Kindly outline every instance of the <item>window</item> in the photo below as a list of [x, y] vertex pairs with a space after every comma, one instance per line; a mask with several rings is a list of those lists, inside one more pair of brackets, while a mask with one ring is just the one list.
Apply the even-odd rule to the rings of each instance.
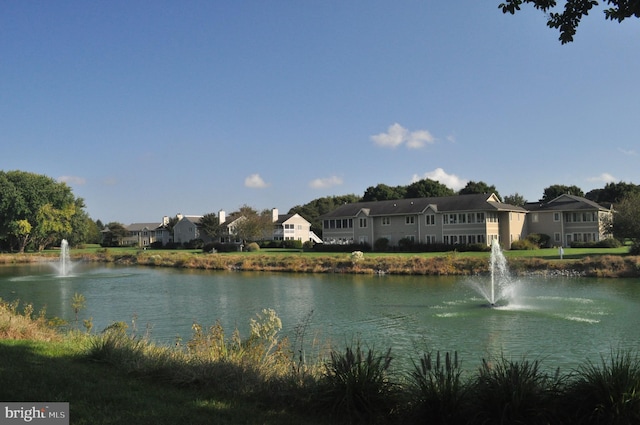
[[560, 242], [561, 240], [560, 233], [556, 232], [555, 234], [554, 232], [554, 242]]
[[457, 222], [457, 214], [450, 214], [449, 217], [449, 224], [456, 224]]
[[406, 216], [405, 219], [405, 224], [410, 225], [410, 224], [414, 224], [415, 216]]
[[560, 213], [556, 212], [555, 211], [553, 218], [554, 222], [556, 222], [560, 221]]
[[362, 228], [366, 228], [367, 226], [367, 221], [369, 221], [365, 218], [360, 218], [359, 221], [359, 227]]
[[443, 224], [446, 225], [449, 223], [449, 216], [446, 214], [444, 214], [443, 217]]
[[476, 215], [475, 213], [469, 213], [468, 216], [468, 222], [472, 224], [475, 223]]
[[458, 218], [459, 223], [466, 223], [466, 214], [460, 214], [459, 213]]
[[425, 216], [426, 221], [426, 225], [431, 225], [429, 226], [435, 225], [435, 216], [434, 214], [430, 214]]
[[436, 243], [436, 239], [435, 235], [426, 235], [425, 238], [425, 242], [428, 244], [432, 244]]
[[538, 213], [532, 213], [531, 215], [531, 219], [533, 223], [537, 223], [539, 220], [539, 218]]
[[485, 221], [485, 214], [483, 212], [480, 212], [476, 213], [476, 219], [477, 223], [484, 223]]
[[390, 217], [382, 217], [382, 225], [385, 226], [391, 225], [390, 224]]

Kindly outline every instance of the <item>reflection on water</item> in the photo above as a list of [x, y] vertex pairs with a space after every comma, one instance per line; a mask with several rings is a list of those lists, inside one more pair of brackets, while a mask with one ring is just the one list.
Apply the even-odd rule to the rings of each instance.
[[541, 359], [552, 368], [558, 367], [571, 368], [587, 359], [598, 361], [600, 355], [618, 347], [636, 347], [640, 334], [635, 318], [640, 306], [640, 285], [634, 280], [608, 280], [564, 279], [519, 281], [509, 302], [492, 308], [474, 291], [472, 279], [434, 277], [313, 275], [258, 273], [216, 272], [78, 264], [70, 276], [59, 277], [46, 265], [0, 266], [0, 297], [6, 300], [18, 299], [33, 303], [36, 310], [46, 306], [47, 315], [74, 321], [71, 300], [74, 293], [85, 295], [87, 307], [81, 318], [93, 317], [94, 329], [99, 330], [116, 321], [129, 322], [136, 316], [140, 334], [148, 323], [153, 340], [171, 345], [177, 336], [188, 340], [194, 320], [208, 327], [218, 319], [229, 333], [236, 327], [245, 337], [249, 331], [249, 320], [264, 308], [275, 308], [283, 323], [283, 333], [293, 340], [302, 322], [312, 312], [310, 324], [306, 329], [305, 341], [315, 340], [341, 348], [357, 339], [382, 350], [391, 346], [395, 357], [406, 364], [423, 350], [458, 351], [466, 367], [472, 367], [484, 357], [503, 353], [509, 356]]

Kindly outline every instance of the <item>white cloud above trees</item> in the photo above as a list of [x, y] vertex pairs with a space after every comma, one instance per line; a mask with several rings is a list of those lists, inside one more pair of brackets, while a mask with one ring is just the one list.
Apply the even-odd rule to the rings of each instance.
[[265, 188], [269, 186], [270, 185], [263, 180], [263, 179], [260, 175], [256, 173], [257, 174], [252, 174], [246, 177], [244, 183], [245, 187], [259, 189]]
[[312, 180], [309, 184], [310, 187], [316, 189], [323, 189], [332, 187], [340, 185], [343, 183], [343, 179], [335, 175], [333, 176], [323, 178], [319, 178]]
[[403, 145], [410, 149], [416, 149], [421, 148], [428, 144], [432, 144], [436, 142], [436, 138], [427, 130], [410, 131], [396, 122], [387, 129], [387, 132], [371, 136], [371, 140], [378, 146], [382, 147], [393, 148]]
[[424, 173], [422, 176], [415, 174], [413, 175], [412, 182], [415, 182], [427, 178], [431, 180], [437, 181], [454, 190], [457, 191], [465, 187], [468, 182], [468, 180], [463, 179], [453, 174], [449, 174], [442, 168], [436, 168], [435, 170]]

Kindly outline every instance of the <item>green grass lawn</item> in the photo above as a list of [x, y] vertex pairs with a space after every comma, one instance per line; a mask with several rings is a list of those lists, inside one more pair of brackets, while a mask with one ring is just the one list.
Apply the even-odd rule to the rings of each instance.
[[[295, 249], [264, 248], [258, 251], [248, 252], [219, 253], [216, 255], [244, 255], [248, 256], [263, 255], [269, 255], [282, 256], [293, 255], [309, 257], [342, 257], [349, 256], [349, 253], [316, 252]], [[597, 255], [614, 255], [618, 256], [628, 254], [628, 246], [616, 248], [564, 248], [563, 259], [577, 259]], [[558, 248], [546, 248], [533, 250], [507, 250], [502, 252], [508, 258], [535, 258], [552, 259], [559, 258]], [[436, 257], [450, 254], [450, 252], [428, 252], [422, 253], [400, 252], [367, 252], [366, 255], [372, 257]], [[109, 247], [108, 252], [117, 255], [135, 254], [141, 252], [142, 248], [134, 247]], [[106, 249], [96, 245], [88, 245], [83, 248], [71, 250], [73, 254], [91, 254]], [[163, 253], [171, 252], [197, 254], [203, 254], [202, 250], [198, 249], [189, 250], [185, 249], [174, 250], [164, 249], [154, 249], [147, 251]], [[490, 252], [455, 252], [462, 257], [489, 257]]]
[[285, 425], [307, 423], [319, 425], [323, 423], [308, 417], [301, 417], [291, 412], [274, 411], [262, 403], [238, 397], [231, 398], [209, 393], [206, 388], [183, 388], [151, 381], [144, 378], [137, 378], [107, 364], [92, 362], [81, 355], [78, 346], [68, 342], [47, 342], [23, 340], [0, 340], [0, 400], [13, 401], [70, 402], [70, 423], [76, 425], [135, 424], [139, 425], [212, 424], [266, 424]]

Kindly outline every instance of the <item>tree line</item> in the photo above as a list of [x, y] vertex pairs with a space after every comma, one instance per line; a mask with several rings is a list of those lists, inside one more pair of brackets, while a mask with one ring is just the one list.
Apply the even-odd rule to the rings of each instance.
[[[94, 221], [86, 214], [84, 199], [75, 197], [68, 186], [47, 176], [21, 171], [0, 171], [0, 251], [23, 252], [28, 249], [39, 250], [58, 245], [62, 239], [67, 239], [72, 246], [88, 243], [99, 243], [104, 236], [107, 244], [115, 243], [129, 233], [123, 224], [114, 222], [103, 225], [100, 220]], [[439, 182], [429, 179], [424, 179], [407, 185], [391, 186], [383, 184], [368, 187], [362, 196], [351, 194], [317, 198], [305, 204], [292, 207], [287, 213], [291, 214], [298, 213], [311, 223], [311, 230], [322, 236], [322, 224], [318, 218], [346, 203], [428, 197], [450, 196], [479, 193], [495, 193], [503, 202], [522, 207], [528, 202], [523, 196], [517, 193], [501, 197], [495, 186], [481, 181], [471, 181], [463, 188], [457, 192]], [[584, 193], [579, 187], [556, 184], [545, 188], [540, 199], [532, 202], [548, 202], [563, 194], [570, 194], [583, 197], [597, 203], [614, 206], [615, 214], [614, 236], [620, 239], [627, 239], [640, 243], [640, 186], [632, 183], [608, 183], [602, 188]], [[243, 217], [235, 223], [235, 234], [240, 241], [260, 240], [272, 226], [272, 210], [259, 211], [245, 204], [228, 216], [226, 222]], [[223, 236], [219, 215], [208, 213], [203, 216], [200, 222], [201, 229], [213, 239]], [[178, 217], [172, 217], [169, 221], [169, 230], [178, 222]], [[110, 231], [100, 235], [105, 228]]]

